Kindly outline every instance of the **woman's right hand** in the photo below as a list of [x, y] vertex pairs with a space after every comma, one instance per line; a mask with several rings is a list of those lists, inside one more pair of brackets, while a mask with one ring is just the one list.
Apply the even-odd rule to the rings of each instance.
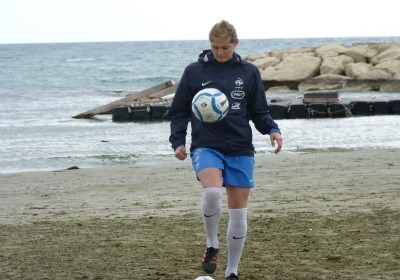
[[176, 148], [174, 153], [175, 157], [179, 159], [180, 160], [185, 160], [187, 156], [185, 145], [184, 147], [183, 145]]

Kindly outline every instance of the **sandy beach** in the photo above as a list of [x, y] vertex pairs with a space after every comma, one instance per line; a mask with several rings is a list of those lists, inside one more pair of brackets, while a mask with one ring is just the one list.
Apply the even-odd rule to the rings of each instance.
[[[169, 164], [145, 165], [122, 168], [106, 168], [63, 170], [7, 174], [0, 174], [0, 279], [11, 279], [193, 279], [204, 274], [200, 268], [200, 259], [205, 247], [205, 240], [199, 208], [202, 190], [193, 173], [190, 161]], [[367, 150], [300, 154], [289, 153], [260, 155], [256, 157], [256, 187], [251, 194], [248, 218], [249, 229], [239, 273], [241, 279], [400, 279], [400, 150], [394, 149]], [[223, 279], [226, 260], [225, 236], [227, 217], [226, 201], [224, 196], [224, 212], [220, 229], [221, 250], [218, 269], [213, 277], [217, 280]]]

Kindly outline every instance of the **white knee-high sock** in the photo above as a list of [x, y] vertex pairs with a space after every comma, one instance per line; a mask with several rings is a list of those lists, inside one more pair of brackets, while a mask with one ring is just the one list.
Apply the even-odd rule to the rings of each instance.
[[238, 267], [242, 253], [246, 237], [247, 229], [247, 208], [243, 208], [239, 209], [229, 209], [229, 220], [227, 232], [228, 258], [228, 262], [226, 270], [226, 277], [233, 273], [238, 276]]
[[218, 227], [222, 212], [222, 204], [221, 200], [222, 194], [222, 188], [205, 188], [203, 191], [203, 195], [201, 203], [201, 208], [203, 221], [206, 234], [207, 238], [207, 247], [219, 248], [218, 233]]

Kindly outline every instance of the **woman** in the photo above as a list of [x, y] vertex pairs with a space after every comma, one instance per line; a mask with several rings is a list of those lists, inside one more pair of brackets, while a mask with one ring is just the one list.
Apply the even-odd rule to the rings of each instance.
[[[251, 120], [258, 131], [262, 134], [269, 134], [271, 143], [273, 147], [277, 146], [274, 152], [278, 154], [282, 147], [282, 138], [278, 126], [272, 119], [270, 115], [263, 85], [258, 69], [253, 65], [243, 60], [235, 51], [239, 42], [234, 26], [228, 22], [223, 20], [213, 26], [209, 34], [211, 50], [207, 50], [200, 54], [198, 61], [187, 66], [183, 74], [178, 87], [170, 110], [171, 120], [171, 133], [170, 140], [176, 158], [183, 161], [187, 156], [185, 145], [188, 122], [191, 122], [192, 136], [190, 151], [193, 167], [203, 188], [203, 195], [201, 203], [202, 216], [207, 239], [207, 246], [202, 261], [202, 267], [206, 273], [214, 273], [217, 266], [217, 256], [219, 251], [218, 228], [222, 210], [222, 188], [225, 187], [227, 195], [229, 219], [227, 234], [228, 259], [225, 274], [227, 280], [238, 279], [238, 268], [247, 232], [247, 206], [250, 189], [254, 187], [254, 148], [252, 142], [252, 131], [249, 121]], [[203, 123], [196, 119], [191, 110], [191, 102], [195, 94], [205, 88], [216, 88], [225, 93], [229, 101], [230, 107], [228, 113], [224, 119], [216, 123]]]

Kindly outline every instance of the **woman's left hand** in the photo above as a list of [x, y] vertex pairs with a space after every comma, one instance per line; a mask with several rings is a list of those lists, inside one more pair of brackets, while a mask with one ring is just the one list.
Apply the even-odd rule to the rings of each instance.
[[270, 138], [272, 147], [275, 147], [275, 141], [277, 145], [277, 146], [274, 152], [276, 154], [278, 154], [280, 151], [282, 147], [283, 139], [280, 133], [274, 132], [273, 131], [270, 135]]

